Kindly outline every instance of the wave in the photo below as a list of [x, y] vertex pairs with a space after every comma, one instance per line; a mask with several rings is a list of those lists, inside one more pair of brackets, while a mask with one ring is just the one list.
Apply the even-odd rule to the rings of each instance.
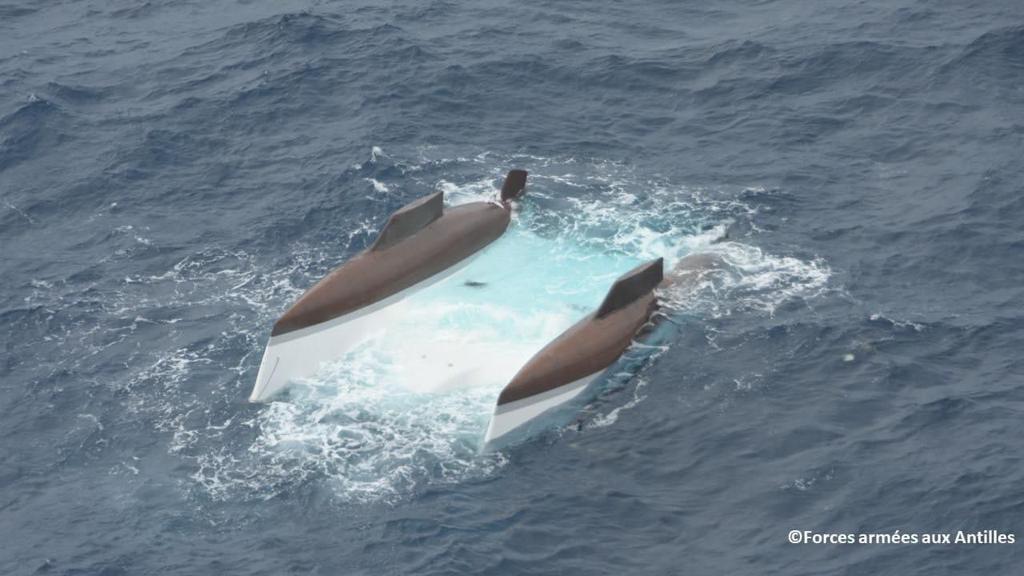
[[59, 106], [32, 93], [27, 102], [0, 118], [0, 171], [5, 170], [25, 160], [33, 157], [39, 148], [57, 140], [61, 137], [60, 125], [66, 116]]

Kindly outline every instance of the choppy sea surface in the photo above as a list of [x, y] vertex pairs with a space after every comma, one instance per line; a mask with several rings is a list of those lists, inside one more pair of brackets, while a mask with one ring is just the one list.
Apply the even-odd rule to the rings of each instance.
[[[0, 1], [0, 574], [183, 574], [1019, 574], [1024, 536], [1024, 8], [1019, 1], [480, 2]], [[307, 286], [368, 245], [393, 209], [438, 189], [450, 205], [487, 197], [512, 166], [530, 170], [530, 186], [507, 236], [462, 274], [485, 285], [476, 291], [455, 280], [421, 295], [417, 313], [270, 405], [246, 403], [272, 322]], [[643, 259], [716, 251], [729, 266], [702, 289], [670, 303], [674, 334], [652, 357], [603, 384], [573, 421], [498, 452], [480, 452], [480, 441], [501, 382], [477, 376], [452, 389], [423, 390], [408, 359], [465, 350], [505, 370], [598, 302], [612, 278]], [[786, 540], [790, 529], [844, 533], [998, 531], [1017, 534], [1011, 545], [793, 545]]]

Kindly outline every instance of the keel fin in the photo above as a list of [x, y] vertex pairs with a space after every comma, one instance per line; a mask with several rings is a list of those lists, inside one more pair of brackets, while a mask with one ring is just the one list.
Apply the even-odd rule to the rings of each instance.
[[371, 249], [373, 251], [386, 249], [413, 235], [440, 217], [444, 209], [442, 192], [438, 192], [414, 201], [399, 209], [391, 215]]
[[513, 169], [508, 172], [503, 183], [501, 191], [500, 198], [503, 202], [514, 199], [521, 195], [526, 185], [528, 172], [520, 169]]
[[612, 286], [595, 315], [599, 319], [615, 311], [625, 307], [649, 293], [663, 280], [663, 259], [660, 258], [644, 263], [619, 277]]

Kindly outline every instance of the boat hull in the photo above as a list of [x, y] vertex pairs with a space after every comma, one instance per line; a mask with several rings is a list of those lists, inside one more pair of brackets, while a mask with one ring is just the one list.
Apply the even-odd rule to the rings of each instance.
[[429, 286], [440, 282], [457, 273], [470, 264], [480, 254], [474, 254], [456, 265], [371, 305], [325, 322], [280, 335], [271, 335], [263, 355], [255, 384], [249, 398], [250, 402], [264, 402], [279, 394], [293, 381], [314, 376], [324, 365], [336, 360], [385, 327], [399, 320], [402, 316], [406, 297]]
[[496, 408], [488, 426], [484, 441], [487, 448], [494, 449], [520, 438], [532, 435], [536, 429], [546, 428], [549, 421], [548, 416], [554, 416], [563, 409], [573, 405], [575, 401], [586, 396], [585, 391], [604, 372], [603, 370], [564, 385], [539, 394], [501, 405]]
[[530, 435], [535, 430], [546, 425], [550, 414], [579, 397], [593, 381], [619, 360], [636, 338], [649, 333], [650, 319], [657, 306], [654, 289], [662, 280], [662, 260], [658, 259], [640, 266], [621, 276], [612, 286], [598, 310], [579, 321], [535, 354], [516, 374], [500, 393], [485, 439], [485, 447], [492, 448], [509, 443], [506, 436], [515, 439]]

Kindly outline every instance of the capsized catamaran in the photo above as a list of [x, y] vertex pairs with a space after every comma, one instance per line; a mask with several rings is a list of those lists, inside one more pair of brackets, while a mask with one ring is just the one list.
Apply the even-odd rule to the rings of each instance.
[[512, 203], [525, 190], [527, 171], [515, 169], [508, 172], [496, 201], [476, 202], [445, 208], [441, 191], [417, 200], [393, 213], [374, 244], [333, 271], [302, 295], [274, 325], [262, 358], [256, 382], [249, 398], [252, 402], [264, 401], [285, 389], [290, 381], [315, 374], [322, 364], [335, 359], [361, 342], [366, 336], [396, 313], [396, 305], [407, 295], [454, 273], [505, 232], [511, 219]]

